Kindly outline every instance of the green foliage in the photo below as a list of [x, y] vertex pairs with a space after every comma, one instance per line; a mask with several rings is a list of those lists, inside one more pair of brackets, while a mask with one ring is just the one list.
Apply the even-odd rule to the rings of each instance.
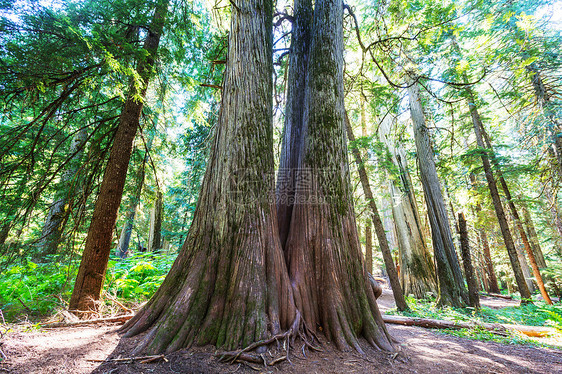
[[[27, 317], [34, 319], [53, 314], [58, 310], [64, 309], [72, 291], [71, 287], [77, 272], [78, 262], [62, 263], [54, 259], [45, 263], [36, 263], [28, 259], [17, 264], [13, 264], [0, 274], [0, 308], [7, 321], [12, 322]], [[135, 305], [150, 298], [160, 285], [172, 264], [177, 254], [140, 253], [123, 260], [112, 258], [109, 263], [104, 291], [119, 298], [126, 304]]]

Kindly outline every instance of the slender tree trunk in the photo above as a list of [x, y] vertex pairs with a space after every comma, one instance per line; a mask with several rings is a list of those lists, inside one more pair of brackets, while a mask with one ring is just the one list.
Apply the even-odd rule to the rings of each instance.
[[366, 220], [365, 229], [365, 252], [367, 271], [372, 274], [373, 270], [373, 258], [372, 235], [372, 230], [371, 219], [367, 218]]
[[467, 296], [464, 285], [464, 281], [454, 246], [448, 218], [439, 180], [437, 174], [428, 128], [427, 128], [419, 94], [419, 87], [414, 77], [408, 90], [410, 102], [410, 110], [414, 128], [414, 133], [421, 180], [427, 206], [432, 235], [435, 259], [437, 266], [439, 293], [439, 298], [438, 302], [442, 305], [462, 306]]
[[142, 82], [140, 88], [136, 82], [130, 85], [129, 94], [121, 113], [118, 128], [115, 136], [95, 207], [80, 265], [69, 305], [69, 310], [80, 311], [93, 310], [97, 309], [96, 302], [99, 298], [104, 280], [109, 257], [112, 238], [118, 211], [121, 200], [134, 139], [138, 128], [144, 100], [151, 75], [161, 35], [166, 18], [169, 0], [160, 0], [156, 6], [152, 24], [149, 27], [143, 49], [148, 54], [140, 59], [137, 66], [137, 71]]
[[[352, 151], [358, 171], [366, 200], [371, 211], [371, 219], [374, 225], [375, 230], [385, 265], [389, 278], [394, 297], [398, 310], [402, 311], [408, 309], [400, 283], [399, 278], [388, 242], [381, 218], [378, 211], [372, 192], [366, 171], [362, 160], [360, 151], [357, 147], [353, 147]], [[345, 123], [347, 132], [347, 136], [350, 142], [355, 142], [355, 137], [349, 121], [346, 114]]]
[[547, 266], [538, 238], [538, 236], [526, 202], [521, 199], [521, 205], [524, 219], [524, 223], [527, 229], [529, 239], [537, 264], [541, 268], [546, 268]]
[[[490, 163], [487, 153], [483, 150], [481, 157], [488, 186], [492, 199], [493, 204], [504, 241], [519, 290], [521, 297], [523, 303], [530, 299], [531, 295], [524, 278], [519, 260], [517, 256], [517, 252], [507, 221], [506, 215], [502, 205], [501, 201]], [[465, 89], [469, 102], [469, 109], [472, 117], [473, 127], [476, 137], [478, 147], [484, 150], [485, 146], [481, 129], [483, 128], [481, 122], [479, 114], [476, 108], [474, 98], [470, 89]]]
[[[496, 293], [500, 293], [497, 278], [494, 270], [492, 258], [489, 244], [488, 239], [486, 232], [484, 228], [481, 227], [477, 229], [482, 248], [485, 265], [485, 269], [489, 283], [489, 288], [488, 292]], [[474, 208], [476, 213], [476, 217], [480, 217], [482, 213], [482, 208], [479, 202], [476, 203]], [[476, 180], [475, 175], [471, 172], [470, 177], [471, 184], [473, 189], [476, 190]]]
[[161, 227], [162, 221], [163, 196], [161, 191], [157, 191], [157, 198], [151, 211], [150, 228], [149, 236], [148, 251], [156, 251], [162, 248]]
[[70, 209], [68, 205], [69, 201], [80, 188], [77, 178], [77, 172], [80, 161], [82, 157], [85, 145], [88, 137], [87, 128], [83, 128], [74, 135], [69, 152], [70, 156], [66, 168], [61, 177], [53, 202], [50, 207], [42, 232], [38, 247], [41, 253], [41, 257], [54, 254], [56, 253], [60, 242], [63, 230], [70, 213]]
[[408, 171], [405, 150], [390, 139], [393, 119], [388, 116], [379, 125], [379, 138], [387, 147], [394, 167], [398, 171], [398, 175], [389, 178], [389, 187], [392, 204], [392, 211], [400, 255], [400, 278], [405, 295], [413, 294], [417, 298], [424, 298], [429, 291], [437, 295], [437, 284], [435, 266], [425, 243], [415, 197], [410, 176]]
[[497, 175], [505, 195], [509, 207], [514, 220], [514, 223], [518, 231], [530, 263], [536, 281], [543, 298], [547, 304], [552, 304], [543, 281], [541, 274], [532, 250], [526, 233], [506, 181], [495, 158], [490, 140], [478, 115], [478, 124], [483, 135], [484, 140], [488, 149], [492, 152], [492, 160], [497, 171]]
[[162, 285], [152, 298], [122, 329], [130, 336], [149, 330], [136, 350], [151, 353], [170, 352], [184, 347], [211, 344], [223, 349], [235, 349], [266, 338], [291, 327], [298, 319], [291, 287], [280, 244], [274, 204], [272, 104], [272, 2], [267, 0], [250, 0], [233, 2], [228, 49], [228, 54], [220, 113], [196, 211], [185, 242], [175, 262]]
[[467, 224], [463, 213], [458, 213], [458, 222], [459, 232], [463, 262], [468, 287], [469, 305], [477, 309], [480, 309], [480, 304], [478, 290], [474, 272], [470, 253], [469, 240], [467, 229]]
[[551, 223], [554, 229], [558, 234], [555, 241], [557, 245], [557, 251], [560, 256], [562, 256], [562, 215], [559, 209], [556, 192], [552, 190], [548, 184], [545, 184], [544, 189], [544, 193], [551, 217]]

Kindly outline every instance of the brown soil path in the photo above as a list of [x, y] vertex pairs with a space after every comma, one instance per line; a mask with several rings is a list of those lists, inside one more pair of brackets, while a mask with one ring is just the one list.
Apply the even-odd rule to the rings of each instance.
[[[386, 373], [542, 373], [548, 374], [562, 373], [562, 351], [558, 350], [478, 341], [455, 337], [424, 328], [387, 325], [392, 336], [397, 340], [401, 355], [396, 357], [376, 350], [364, 344], [365, 356], [352, 352], [339, 352], [327, 342], [323, 343], [323, 352], [307, 352], [305, 359], [298, 341], [290, 356], [291, 362], [283, 362], [273, 367], [222, 364], [217, 361], [212, 347], [197, 348], [177, 352], [166, 356], [167, 362], [162, 361], [146, 364], [135, 362], [120, 363], [88, 361], [110, 358], [127, 357], [139, 338], [121, 339], [116, 332], [118, 325], [108, 325], [60, 328], [28, 332], [11, 332], [0, 341], [0, 347], [9, 359], [0, 363], [0, 373], [23, 374], [84, 374], [88, 373], [105, 374], [126, 374], [219, 373]], [[381, 311], [392, 307], [392, 296], [387, 289], [380, 300]]]

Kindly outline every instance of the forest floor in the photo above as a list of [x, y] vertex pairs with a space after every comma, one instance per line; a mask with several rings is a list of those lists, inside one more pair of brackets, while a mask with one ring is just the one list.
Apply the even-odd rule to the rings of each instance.
[[[0, 347], [7, 358], [0, 362], [0, 373], [23, 374], [81, 374], [92, 373], [98, 374], [231, 373], [457, 373], [562, 373], [562, 350], [520, 345], [510, 345], [493, 342], [466, 339], [423, 328], [392, 325], [387, 325], [390, 333], [398, 342], [399, 356], [378, 351], [363, 343], [364, 355], [353, 352], [340, 352], [327, 342], [322, 342], [322, 352], [307, 351], [305, 358], [299, 344], [290, 353], [290, 362], [284, 361], [272, 367], [266, 367], [255, 364], [224, 364], [215, 359], [213, 347], [193, 348], [166, 355], [166, 359], [143, 364], [138, 361], [102, 362], [107, 359], [128, 358], [139, 337], [123, 339], [117, 334], [118, 324], [57, 328], [25, 331], [20, 327], [15, 327], [0, 340]], [[482, 305], [499, 308], [517, 304], [510, 300], [483, 298]], [[393, 306], [392, 295], [388, 289], [378, 301], [382, 312]]]

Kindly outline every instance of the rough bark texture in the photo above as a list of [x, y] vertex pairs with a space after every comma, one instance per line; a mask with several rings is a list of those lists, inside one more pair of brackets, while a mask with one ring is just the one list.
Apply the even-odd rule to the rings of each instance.
[[[484, 171], [490, 193], [500, 228], [509, 257], [519, 291], [523, 302], [530, 299], [531, 295], [524, 278], [513, 239], [509, 229], [505, 212], [502, 205], [497, 186], [492, 170], [489, 158], [487, 153], [484, 150], [481, 155]], [[482, 126], [479, 114], [476, 107], [474, 97], [470, 89], [465, 89], [468, 99], [468, 103], [478, 147], [482, 149], [486, 149], [482, 133]]]
[[469, 305], [475, 308], [480, 309], [480, 304], [478, 290], [470, 252], [468, 232], [466, 220], [463, 213], [458, 213], [458, 224], [463, 264], [468, 287]]
[[306, 78], [308, 74], [308, 66], [313, 12], [311, 0], [295, 0], [294, 5], [291, 46], [289, 61], [287, 88], [287, 102], [285, 112], [285, 121], [276, 191], [279, 232], [281, 243], [284, 248], [288, 236], [295, 196], [296, 175], [303, 136], [303, 120], [305, 104], [305, 94]]
[[138, 128], [143, 105], [143, 101], [152, 72], [154, 62], [167, 12], [168, 0], [162, 0], [157, 3], [153, 20], [148, 30], [143, 49], [147, 52], [147, 56], [139, 60], [137, 67], [137, 71], [142, 81], [140, 88], [132, 82], [129, 90], [129, 94], [124, 104], [106, 168], [89, 229], [78, 273], [69, 305], [69, 310], [80, 311], [96, 309], [96, 302], [99, 298], [105, 276], [110, 251], [110, 247], [118, 211], [121, 200], [134, 139]]
[[403, 148], [390, 140], [390, 134], [392, 127], [392, 119], [384, 118], [379, 128], [379, 138], [387, 147], [391, 156], [392, 163], [398, 172], [397, 176], [389, 177], [389, 187], [392, 204], [392, 210], [394, 226], [396, 230], [400, 255], [400, 278], [405, 296], [412, 294], [417, 298], [424, 298], [428, 292], [437, 294], [437, 283], [435, 267], [433, 260], [425, 242], [413, 188], [407, 165], [406, 154]]
[[344, 121], [343, 64], [343, 3], [338, 0], [319, 0], [315, 5], [305, 98], [303, 137], [299, 158], [299, 173], [302, 173], [297, 186], [288, 239], [285, 248], [289, 272], [294, 289], [295, 302], [308, 326], [321, 326], [327, 338], [343, 349], [353, 347], [359, 351], [358, 336], [364, 336], [368, 342], [386, 350], [393, 350], [390, 340], [376, 303], [374, 290], [363, 261], [358, 236], [352, 199]]
[[272, 107], [272, 34], [271, 29], [272, 3], [268, 0], [237, 1], [232, 7], [228, 54], [221, 107], [210, 156], [194, 218], [184, 245], [162, 285], [153, 297], [123, 328], [127, 337], [149, 330], [136, 350], [151, 353], [169, 352], [192, 345], [212, 344], [223, 349], [233, 349], [243, 347], [289, 328], [297, 316], [290, 284], [279, 239], [274, 203]]
[[162, 226], [163, 200], [163, 196], [161, 191], [158, 191], [156, 200], [153, 207], [151, 211], [150, 229], [149, 236], [148, 251], [156, 251], [162, 248], [161, 226]]
[[[399, 278], [386, 235], [383, 224], [374, 199], [367, 174], [362, 159], [360, 151], [357, 147], [353, 147], [352, 151], [358, 171], [365, 197], [371, 211], [371, 219], [373, 223], [389, 279], [398, 310], [404, 311], [408, 309], [400, 283]], [[348, 137], [350, 142], [355, 142], [355, 137], [349, 121], [346, 114], [345, 123]]]
[[51, 255], [56, 253], [59, 245], [64, 227], [70, 213], [70, 207], [66, 205], [78, 189], [77, 172], [87, 139], [87, 128], [83, 128], [74, 135], [69, 152], [70, 157], [67, 163], [67, 166], [60, 179], [54, 199], [50, 207], [42, 232], [38, 247], [42, 256]]
[[437, 267], [439, 294], [439, 303], [443, 305], [462, 306], [467, 297], [462, 274], [454, 246], [448, 218], [440, 184], [437, 174], [432, 147], [431, 147], [429, 131], [426, 125], [420, 97], [418, 84], [415, 78], [408, 89], [410, 104], [410, 110], [413, 123], [416, 148], [420, 172], [420, 177], [428, 210], [434, 249], [434, 256]]

